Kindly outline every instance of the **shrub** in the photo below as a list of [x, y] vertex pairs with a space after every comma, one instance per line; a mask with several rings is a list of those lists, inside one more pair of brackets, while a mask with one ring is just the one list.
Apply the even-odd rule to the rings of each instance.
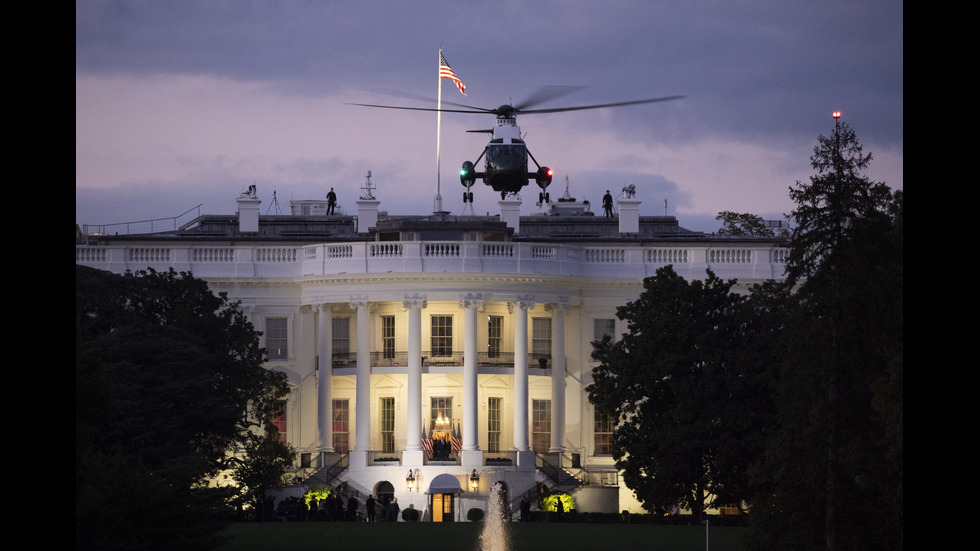
[[470, 508], [467, 513], [467, 519], [473, 522], [477, 522], [482, 520], [484, 516], [484, 511], [479, 508]]
[[407, 522], [414, 522], [419, 520], [419, 511], [411, 507], [402, 510], [401, 516], [403, 520]]
[[555, 512], [558, 508], [558, 500], [562, 502], [564, 512], [568, 513], [574, 510], [575, 507], [574, 500], [571, 495], [561, 492], [553, 492], [539, 497], [538, 504], [538, 509], [542, 511]]

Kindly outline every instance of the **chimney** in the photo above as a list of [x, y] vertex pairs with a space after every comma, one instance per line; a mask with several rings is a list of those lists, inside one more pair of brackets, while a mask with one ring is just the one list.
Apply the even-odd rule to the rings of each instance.
[[506, 223], [507, 227], [513, 227], [515, 236], [520, 233], [520, 214], [521, 200], [517, 199], [503, 199], [498, 202], [500, 209], [500, 220]]
[[259, 230], [259, 206], [262, 202], [257, 196], [257, 190], [255, 185], [251, 185], [246, 193], [245, 191], [237, 200], [239, 220], [239, 233], [257, 233]]
[[621, 235], [637, 235], [639, 232], [639, 210], [640, 200], [632, 198], [622, 198], [617, 201], [617, 207], [619, 214], [619, 231]]
[[369, 233], [371, 227], [377, 226], [380, 200], [373, 198], [362, 198], [355, 203], [358, 205], [358, 220], [357, 229], [358, 233]]

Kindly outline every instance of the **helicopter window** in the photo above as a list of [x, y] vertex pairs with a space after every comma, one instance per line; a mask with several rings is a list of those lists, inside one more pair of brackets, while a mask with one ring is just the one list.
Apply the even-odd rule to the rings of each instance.
[[526, 147], [522, 145], [496, 145], [489, 149], [487, 154], [488, 164], [496, 168], [505, 169], [514, 169], [526, 166], [527, 158]]

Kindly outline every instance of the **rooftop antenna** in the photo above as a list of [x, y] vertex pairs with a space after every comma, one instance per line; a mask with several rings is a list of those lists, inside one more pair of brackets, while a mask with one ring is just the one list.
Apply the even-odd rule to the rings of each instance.
[[278, 201], [276, 194], [276, 192], [274, 189], [273, 195], [273, 199], [268, 210], [267, 209], [267, 213], [268, 215], [270, 210], [274, 207], [277, 215], [281, 214]]
[[368, 169], [365, 182], [361, 188], [366, 193], [359, 198], [366, 200], [371, 200], [375, 199], [372, 193], [372, 189], [376, 189], [375, 188], [371, 181], [372, 173]]

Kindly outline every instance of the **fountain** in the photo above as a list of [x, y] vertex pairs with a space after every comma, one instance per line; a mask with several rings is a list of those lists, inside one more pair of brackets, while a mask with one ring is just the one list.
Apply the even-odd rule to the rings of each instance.
[[479, 549], [482, 551], [506, 551], [508, 543], [507, 529], [503, 517], [503, 505], [501, 501], [501, 485], [498, 483], [492, 485], [489, 495], [483, 529], [479, 539]]

